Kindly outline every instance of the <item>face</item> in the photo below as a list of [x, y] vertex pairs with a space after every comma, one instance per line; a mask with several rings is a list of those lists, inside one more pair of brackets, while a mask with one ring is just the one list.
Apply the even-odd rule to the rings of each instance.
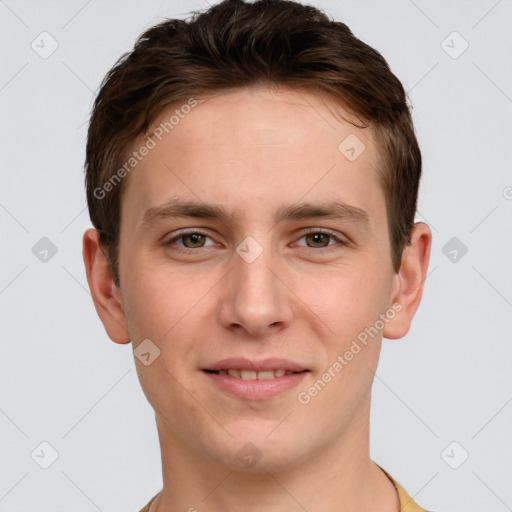
[[[160, 436], [173, 448], [190, 451], [230, 468], [249, 468], [247, 454], [269, 470], [284, 469], [340, 444], [357, 446], [366, 443], [370, 389], [379, 354], [383, 327], [389, 318], [397, 283], [392, 265], [384, 195], [375, 169], [379, 156], [372, 134], [335, 116], [325, 98], [288, 89], [273, 90], [251, 88], [218, 95], [199, 103], [159, 140], [128, 176], [122, 200], [119, 254], [120, 300], [134, 350], [146, 339], [161, 352], [149, 366], [136, 359], [141, 386], [156, 413]], [[178, 106], [171, 107], [155, 123], [155, 127], [169, 119]], [[140, 139], [133, 148], [141, 146], [147, 139]]]

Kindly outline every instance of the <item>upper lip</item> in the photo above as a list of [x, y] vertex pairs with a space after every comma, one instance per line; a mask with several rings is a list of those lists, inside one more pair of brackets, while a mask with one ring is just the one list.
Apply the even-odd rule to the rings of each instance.
[[252, 361], [246, 358], [229, 358], [221, 360], [210, 365], [203, 369], [217, 371], [231, 369], [241, 369], [257, 371], [273, 370], [282, 369], [290, 371], [299, 372], [307, 370], [305, 367], [297, 363], [281, 358], [269, 358], [259, 361]]

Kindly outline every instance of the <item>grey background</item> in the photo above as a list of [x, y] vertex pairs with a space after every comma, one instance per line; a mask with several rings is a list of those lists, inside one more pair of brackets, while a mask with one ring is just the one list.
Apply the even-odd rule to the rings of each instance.
[[[94, 94], [105, 73], [144, 29], [166, 17], [183, 17], [191, 10], [207, 7], [206, 1], [9, 1], [0, 3], [0, 40], [3, 62], [0, 70], [1, 172], [0, 203], [1, 242], [0, 297], [2, 340], [0, 362], [1, 403], [0, 511], [138, 511], [161, 487], [160, 455], [153, 413], [138, 383], [130, 345], [114, 345], [106, 336], [89, 296], [81, 254], [81, 236], [89, 224], [83, 185], [84, 149], [88, 117]], [[430, 224], [434, 237], [430, 268], [422, 303], [408, 335], [402, 340], [385, 340], [374, 389], [371, 441], [372, 458], [388, 470], [423, 507], [445, 512], [512, 511], [512, 343], [512, 242], [511, 231], [512, 199], [512, 1], [321, 1], [311, 1], [348, 25], [356, 35], [380, 51], [409, 92], [425, 166], [417, 218]], [[56, 51], [44, 60], [30, 44], [50, 49], [52, 43], [45, 31], [59, 44]], [[41, 442], [48, 442], [59, 456], [47, 470], [39, 465], [51, 462], [51, 448]]]

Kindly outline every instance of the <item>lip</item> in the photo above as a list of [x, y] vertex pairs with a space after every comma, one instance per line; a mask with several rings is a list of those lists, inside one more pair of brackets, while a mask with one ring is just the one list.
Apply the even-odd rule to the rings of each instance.
[[[301, 365], [285, 359], [279, 358], [271, 358], [260, 361], [254, 361], [244, 358], [229, 358], [217, 362], [203, 369], [203, 373], [222, 391], [230, 395], [244, 400], [253, 401], [267, 400], [282, 394], [296, 387], [310, 371]], [[218, 371], [232, 368], [258, 371], [282, 369], [300, 373], [289, 374], [271, 379], [257, 380], [245, 380], [227, 375], [221, 375], [207, 371], [208, 370]]]
[[202, 372], [215, 383], [218, 388], [229, 395], [242, 399], [256, 401], [267, 400], [277, 396], [296, 387], [309, 372], [305, 371], [264, 380], [245, 380], [227, 375], [221, 375], [204, 371]]
[[246, 358], [228, 358], [214, 363], [203, 369], [216, 371], [233, 368], [234, 369], [246, 369], [256, 371], [260, 371], [282, 369], [297, 372], [301, 372], [308, 369], [297, 363], [281, 358], [270, 358], [260, 361], [252, 361]]

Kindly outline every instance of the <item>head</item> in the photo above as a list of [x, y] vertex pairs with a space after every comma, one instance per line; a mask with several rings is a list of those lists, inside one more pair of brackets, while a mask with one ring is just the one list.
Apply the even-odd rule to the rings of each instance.
[[[168, 20], [144, 32], [131, 52], [122, 56], [104, 79], [95, 102], [89, 128], [86, 155], [86, 183], [89, 212], [95, 229], [84, 234], [84, 259], [94, 303], [110, 338], [117, 343], [132, 342], [135, 352], [145, 339], [157, 357], [148, 365], [135, 358], [142, 387], [156, 413], [161, 437], [165, 431], [174, 447], [188, 447], [218, 464], [247, 470], [238, 454], [244, 446], [256, 446], [265, 468], [285, 468], [322, 450], [366, 435], [371, 385], [383, 337], [400, 338], [406, 334], [420, 301], [429, 258], [431, 235], [427, 226], [414, 221], [422, 161], [403, 87], [378, 52], [356, 38], [345, 24], [332, 21], [315, 8], [283, 0], [249, 2], [223, 1], [189, 20]], [[218, 385], [219, 361], [240, 357], [254, 363], [275, 357], [291, 361], [300, 371], [292, 388], [262, 399], [241, 398]], [[281, 424], [288, 411], [295, 411]]]

